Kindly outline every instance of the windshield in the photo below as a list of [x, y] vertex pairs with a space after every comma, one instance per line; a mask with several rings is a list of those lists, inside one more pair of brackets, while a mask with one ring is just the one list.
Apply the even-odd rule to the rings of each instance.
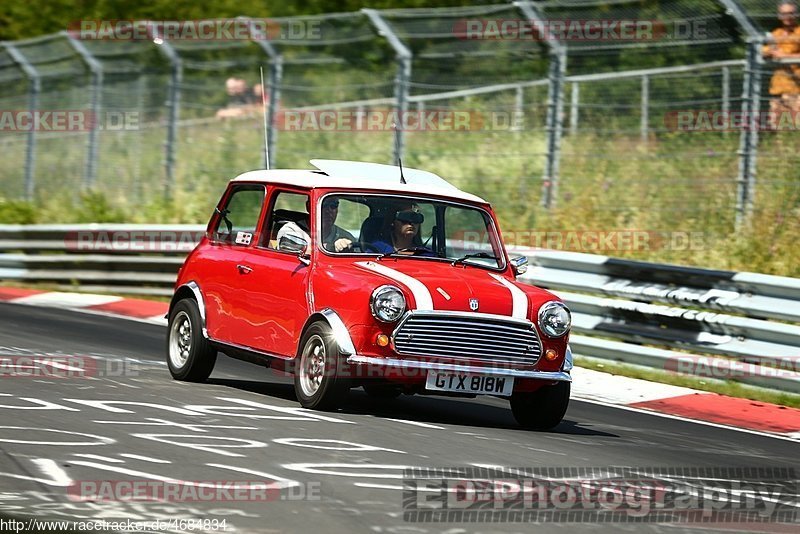
[[319, 244], [329, 254], [359, 254], [405, 256], [417, 258], [473, 264], [496, 269], [505, 267], [504, 257], [491, 217], [485, 210], [465, 205], [422, 198], [347, 194], [332, 194], [322, 198], [319, 216]]

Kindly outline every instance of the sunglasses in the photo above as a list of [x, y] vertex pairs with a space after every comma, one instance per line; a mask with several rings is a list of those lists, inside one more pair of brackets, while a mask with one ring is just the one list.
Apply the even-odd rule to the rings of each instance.
[[323, 206], [323, 209], [338, 209], [339, 205], [339, 201], [337, 200], [332, 200], [330, 201], [325, 201], [322, 206]]
[[396, 220], [413, 224], [421, 224], [424, 220], [424, 215], [418, 212], [410, 210], [396, 212], [395, 219]]

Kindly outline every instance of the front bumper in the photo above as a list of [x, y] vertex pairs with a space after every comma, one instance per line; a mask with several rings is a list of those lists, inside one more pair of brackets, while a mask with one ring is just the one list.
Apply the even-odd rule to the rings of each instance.
[[468, 373], [491, 376], [506, 376], [547, 381], [571, 382], [572, 378], [569, 373], [561, 371], [552, 372], [538, 371], [533, 371], [454, 364], [390, 358], [371, 357], [356, 354], [348, 356], [347, 362], [351, 364], [361, 364], [392, 367], [405, 369], [432, 370]]

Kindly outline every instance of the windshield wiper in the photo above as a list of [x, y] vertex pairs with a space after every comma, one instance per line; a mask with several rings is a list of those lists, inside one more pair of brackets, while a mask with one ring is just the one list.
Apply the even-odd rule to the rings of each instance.
[[416, 246], [412, 247], [403, 248], [389, 252], [384, 253], [380, 255], [377, 259], [379, 260], [386, 257], [394, 255], [400, 255], [400, 253], [413, 251], [414, 252], [431, 252], [426, 247]]
[[475, 253], [467, 254], [459, 258], [454, 260], [451, 264], [453, 266], [463, 263], [467, 260], [473, 258], [481, 258], [498, 260], [499, 259], [495, 256], [486, 252], [479, 252]]

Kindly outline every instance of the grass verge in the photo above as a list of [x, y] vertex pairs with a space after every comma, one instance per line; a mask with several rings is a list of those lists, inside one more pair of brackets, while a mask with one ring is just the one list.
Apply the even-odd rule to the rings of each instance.
[[614, 362], [581, 356], [575, 356], [575, 364], [580, 367], [626, 377], [690, 388], [728, 396], [775, 404], [795, 408], [800, 408], [800, 395], [746, 385], [733, 381], [727, 381], [705, 378], [665, 371], [639, 366]]

